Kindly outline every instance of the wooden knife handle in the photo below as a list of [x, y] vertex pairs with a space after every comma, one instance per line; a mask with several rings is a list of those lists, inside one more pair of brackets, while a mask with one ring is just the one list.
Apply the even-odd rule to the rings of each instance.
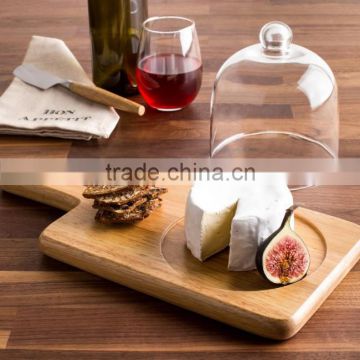
[[145, 114], [145, 107], [137, 103], [98, 87], [86, 85], [74, 82], [70, 82], [68, 87], [70, 91], [83, 97], [98, 103], [105, 105], [114, 107], [114, 108], [128, 112], [136, 113], [141, 116]]

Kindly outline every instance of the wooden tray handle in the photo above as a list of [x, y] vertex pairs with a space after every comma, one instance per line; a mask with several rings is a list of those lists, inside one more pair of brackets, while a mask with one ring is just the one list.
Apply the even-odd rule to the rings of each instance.
[[80, 204], [82, 197], [79, 197], [79, 192], [78, 187], [74, 186], [63, 186], [55, 187], [57, 186], [34, 185], [0, 185], [0, 190], [1, 190], [20, 196], [63, 210], [67, 212], [71, 210]]

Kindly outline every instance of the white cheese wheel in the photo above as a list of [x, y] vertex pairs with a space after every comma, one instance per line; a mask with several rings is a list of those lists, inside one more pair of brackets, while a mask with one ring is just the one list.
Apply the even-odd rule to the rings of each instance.
[[255, 257], [258, 246], [280, 226], [286, 209], [293, 204], [292, 196], [286, 184], [286, 177], [281, 174], [256, 174], [256, 181], [238, 182], [202, 181], [195, 184], [190, 191], [187, 200], [185, 218], [185, 235], [188, 248], [194, 257], [202, 261], [230, 246], [228, 266], [229, 270], [238, 271], [247, 271], [255, 268]]

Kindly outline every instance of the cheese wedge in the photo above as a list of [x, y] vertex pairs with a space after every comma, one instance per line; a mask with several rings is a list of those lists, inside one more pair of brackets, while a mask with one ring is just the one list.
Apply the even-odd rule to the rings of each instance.
[[235, 271], [245, 271], [255, 269], [255, 258], [258, 246], [267, 238], [280, 227], [286, 209], [293, 205], [293, 199], [290, 191], [285, 183], [265, 183], [267, 182], [248, 187], [247, 191], [240, 195], [235, 215], [232, 221], [228, 269]]
[[238, 192], [231, 186], [223, 186], [223, 184], [209, 183], [197, 183], [190, 191], [187, 200], [185, 218], [185, 235], [188, 247], [194, 257], [202, 261], [222, 250], [229, 245], [230, 237], [231, 224], [235, 213], [238, 196]]

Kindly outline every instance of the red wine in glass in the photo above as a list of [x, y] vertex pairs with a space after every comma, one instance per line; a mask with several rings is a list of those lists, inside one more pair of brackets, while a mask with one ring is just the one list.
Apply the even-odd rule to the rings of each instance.
[[194, 100], [198, 93], [201, 85], [202, 75], [202, 64], [198, 59], [191, 57], [185, 57], [179, 54], [163, 54], [151, 55], [140, 60], [137, 67], [136, 76], [139, 91], [149, 105], [154, 108], [165, 111], [172, 111], [181, 109], [188, 105]]

